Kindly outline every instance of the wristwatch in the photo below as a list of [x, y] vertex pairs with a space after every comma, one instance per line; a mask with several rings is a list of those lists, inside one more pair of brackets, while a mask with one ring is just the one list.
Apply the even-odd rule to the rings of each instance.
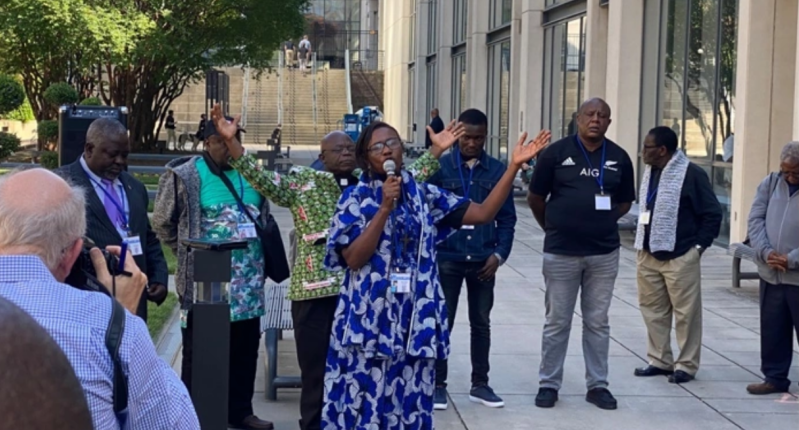
[[698, 251], [700, 255], [702, 255], [706, 248], [700, 245], [695, 245], [696, 250]]
[[503, 258], [497, 253], [492, 254], [498, 259], [500, 267], [501, 266], [505, 263], [503, 262], [505, 262]]

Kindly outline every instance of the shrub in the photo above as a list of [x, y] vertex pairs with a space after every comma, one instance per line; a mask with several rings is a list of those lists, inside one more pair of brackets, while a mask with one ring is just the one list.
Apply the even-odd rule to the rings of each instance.
[[98, 97], [88, 97], [80, 102], [79, 104], [85, 106], [101, 106], [103, 105], [101, 101]]
[[0, 160], [3, 160], [18, 150], [19, 150], [21, 142], [19, 138], [15, 135], [10, 133], [4, 132], [0, 132]]
[[35, 116], [31, 104], [26, 96], [22, 105], [18, 108], [2, 116], [2, 118], [7, 120], [16, 121], [27, 122], [35, 120]]
[[46, 101], [50, 104], [56, 107], [78, 103], [79, 99], [78, 92], [69, 84], [62, 82], [50, 85], [43, 94]]
[[44, 144], [51, 143], [56, 141], [58, 137], [58, 122], [54, 120], [43, 120], [38, 122], [37, 129], [38, 137], [40, 142]]
[[7, 75], [0, 75], [0, 114], [5, 114], [19, 108], [23, 103], [25, 99], [25, 94], [23, 86], [13, 78]]
[[39, 159], [39, 164], [43, 167], [52, 170], [58, 168], [58, 153], [53, 151], [45, 151], [40, 154]]

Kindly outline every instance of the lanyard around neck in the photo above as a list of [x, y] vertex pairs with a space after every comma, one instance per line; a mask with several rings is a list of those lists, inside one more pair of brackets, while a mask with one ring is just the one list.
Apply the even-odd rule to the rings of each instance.
[[[607, 145], [605, 140], [603, 138], [602, 149], [601, 162], [598, 170], [599, 170], [598, 176], [594, 178], [596, 181], [600, 189], [600, 193], [604, 195], [604, 168], [606, 156], [606, 149]], [[590, 169], [593, 170], [594, 169], [589, 156], [583, 144], [580, 140], [578, 136], [574, 135], [577, 143], [581, 150]]]

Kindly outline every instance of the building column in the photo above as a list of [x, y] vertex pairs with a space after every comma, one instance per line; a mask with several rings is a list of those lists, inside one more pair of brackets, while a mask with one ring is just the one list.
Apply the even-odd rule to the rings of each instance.
[[[514, 54], [513, 59], [518, 59], [518, 73], [512, 77], [514, 84], [518, 83], [518, 87], [512, 84], [512, 94], [519, 93], [518, 110], [511, 109], [511, 112], [518, 112], [517, 116], [511, 117], [517, 121], [511, 121], [511, 132], [509, 136], [509, 151], [521, 132], [527, 131], [533, 138], [542, 127], [542, 108], [544, 69], [542, 65], [544, 60], [544, 30], [541, 25], [545, 0], [527, 0], [519, 2], [519, 30], [513, 29], [514, 38], [518, 32], [519, 35], [512, 43], [519, 46], [518, 54]], [[519, 91], [513, 91], [516, 87]]]
[[584, 93], [586, 99], [595, 97], [606, 98], [606, 78], [608, 71], [608, 40], [609, 6], [600, 6], [598, 1], [589, 1], [587, 5], [586, 26], [585, 79], [585, 89]]
[[644, 8], [642, 0], [615, 0], [609, 4], [608, 19], [608, 27], [606, 90], [605, 99], [612, 109], [612, 122], [606, 135], [626, 150], [632, 159], [637, 157], [639, 144], [639, 130], [640, 90], [643, 36], [643, 16]]
[[438, 106], [442, 120], [447, 124], [452, 120], [457, 118], [459, 112], [452, 112], [452, 94], [453, 78], [451, 48], [453, 44], [454, 18], [454, 8], [451, 1], [439, 0], [438, 11], [439, 45], [437, 51], [437, 68], [438, 72], [437, 85], [437, 92]]
[[414, 142], [417, 144], [424, 144], [426, 135], [426, 126], [430, 121], [429, 112], [427, 108], [427, 63], [426, 65], [428, 39], [430, 36], [427, 30], [430, 18], [429, 13], [429, 7], [430, 0], [418, 0], [417, 4], [415, 34], [414, 38], [416, 46], [416, 57], [411, 61], [415, 61], [415, 108], [412, 123], [416, 125], [416, 130], [414, 134]]
[[490, 1], [484, 0], [470, 0], [468, 6], [467, 53], [467, 69], [466, 88], [468, 88], [464, 104], [465, 108], [475, 108], [487, 113], [488, 62], [487, 49], [487, 35], [489, 28], [489, 21]]
[[732, 194], [731, 201], [731, 242], [741, 242], [747, 235], [747, 220], [757, 187], [768, 173], [778, 169], [780, 150], [791, 138], [794, 129], [795, 89], [795, 77], [797, 61], [797, 22], [799, 18], [795, 0], [740, 0], [739, 6], [738, 47], [736, 86], [736, 104]]
[[384, 104], [383, 108], [384, 118], [388, 123], [394, 125], [400, 131], [400, 135], [406, 139], [412, 137], [407, 134], [408, 125], [412, 119], [407, 116], [407, 97], [409, 93], [408, 64], [410, 60], [408, 56], [410, 39], [410, 0], [381, 0], [379, 8], [380, 31], [379, 42], [380, 49], [384, 56]]

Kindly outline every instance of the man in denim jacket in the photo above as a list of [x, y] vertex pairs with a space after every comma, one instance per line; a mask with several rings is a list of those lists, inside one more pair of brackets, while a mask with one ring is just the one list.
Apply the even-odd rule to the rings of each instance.
[[[494, 300], [495, 275], [498, 269], [507, 259], [511, 251], [517, 218], [512, 193], [496, 216], [495, 222], [481, 226], [464, 225], [459, 231], [438, 247], [439, 272], [448, 310], [449, 328], [453, 328], [459, 297], [464, 279], [466, 279], [471, 335], [472, 385], [470, 400], [491, 407], [503, 407], [504, 402], [488, 385], [490, 338], [490, 314]], [[440, 160], [441, 168], [428, 182], [460, 195], [466, 196], [475, 202], [482, 204], [507, 169], [505, 164], [487, 154], [484, 150], [487, 134], [487, 116], [477, 109], [468, 109], [461, 114], [458, 121], [464, 125], [465, 131], [457, 146]], [[447, 360], [438, 360], [436, 368], [436, 387], [434, 395], [435, 410], [447, 409]]]

